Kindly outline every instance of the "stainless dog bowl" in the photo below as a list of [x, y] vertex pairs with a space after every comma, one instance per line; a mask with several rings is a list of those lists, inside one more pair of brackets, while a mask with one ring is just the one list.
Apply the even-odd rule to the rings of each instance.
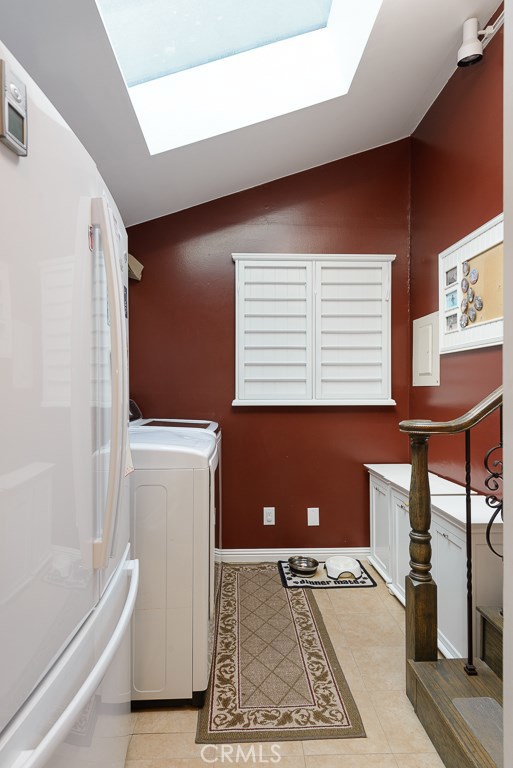
[[296, 556], [288, 558], [288, 562], [290, 569], [295, 575], [307, 577], [311, 577], [316, 573], [319, 563], [316, 559], [305, 556]]

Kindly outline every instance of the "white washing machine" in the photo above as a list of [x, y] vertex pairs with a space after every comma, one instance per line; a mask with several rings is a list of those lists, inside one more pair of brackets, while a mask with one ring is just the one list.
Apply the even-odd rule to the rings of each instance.
[[[130, 407], [135, 415], [131, 415], [130, 428], [131, 433], [136, 429], [157, 428], [194, 430], [213, 433], [216, 437], [218, 457], [218, 465], [215, 475], [215, 487], [214, 491], [215, 515], [214, 523], [215, 529], [215, 546], [218, 550], [222, 550], [222, 453], [221, 448], [222, 432], [218, 423], [210, 420], [143, 418], [140, 409], [134, 401], [130, 400]], [[216, 595], [219, 585], [217, 581], [212, 588], [212, 595]], [[216, 570], [216, 578], [219, 572]]]
[[133, 665], [132, 702], [134, 708], [190, 702], [201, 706], [207, 688], [210, 662], [210, 635], [213, 628], [214, 608], [214, 580], [215, 498], [216, 476], [219, 464], [219, 435], [215, 430], [168, 426], [154, 424], [140, 424], [141, 420], [130, 425], [129, 434], [134, 470], [131, 476], [131, 515], [133, 554], [140, 561], [140, 586], [133, 619]]

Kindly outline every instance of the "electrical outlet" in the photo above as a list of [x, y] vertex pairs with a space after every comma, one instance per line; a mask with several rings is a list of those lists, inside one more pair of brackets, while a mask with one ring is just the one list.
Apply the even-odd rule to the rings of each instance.
[[275, 507], [263, 507], [263, 525], [275, 525]]
[[307, 508], [307, 516], [308, 526], [319, 526], [319, 508]]

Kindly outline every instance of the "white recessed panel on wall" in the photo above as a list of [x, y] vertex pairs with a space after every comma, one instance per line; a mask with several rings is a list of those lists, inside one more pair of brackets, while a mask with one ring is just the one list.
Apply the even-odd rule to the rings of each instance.
[[439, 313], [436, 312], [413, 321], [413, 386], [439, 386], [440, 382], [439, 330]]

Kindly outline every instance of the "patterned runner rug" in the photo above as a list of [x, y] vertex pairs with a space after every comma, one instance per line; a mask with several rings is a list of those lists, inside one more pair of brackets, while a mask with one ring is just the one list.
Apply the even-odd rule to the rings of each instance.
[[275, 563], [243, 565], [223, 564], [219, 592], [219, 605], [211, 677], [204, 707], [199, 714], [196, 742], [201, 743], [218, 743], [364, 737], [365, 733], [359, 713], [337, 659], [312, 591], [299, 588], [291, 590], [283, 588]]

